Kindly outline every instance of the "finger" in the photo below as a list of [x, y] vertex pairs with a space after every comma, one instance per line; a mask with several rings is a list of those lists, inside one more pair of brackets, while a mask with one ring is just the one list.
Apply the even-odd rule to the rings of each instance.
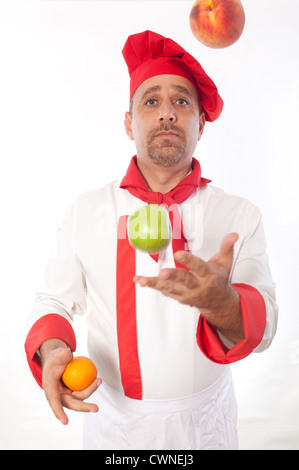
[[75, 398], [72, 394], [70, 395], [66, 394], [62, 394], [61, 396], [61, 400], [62, 404], [64, 407], [74, 411], [81, 412], [98, 412], [99, 410], [97, 405], [92, 403], [87, 403], [81, 400]]
[[100, 385], [101, 385], [102, 381], [100, 378], [96, 378], [91, 385], [85, 389], [81, 391], [78, 391], [72, 392], [72, 397], [73, 397], [80, 400], [85, 400], [91, 396], [97, 389]]
[[220, 264], [220, 265], [225, 267], [230, 268], [233, 260], [234, 248], [234, 246], [238, 239], [238, 234], [234, 232], [225, 236], [222, 241], [220, 247], [219, 252], [212, 257], [209, 261], [209, 262], [214, 263]]
[[163, 279], [163, 273], [162, 276], [154, 277], [145, 277], [139, 276], [138, 282], [141, 287], [149, 287], [159, 291], [163, 294], [178, 300], [183, 296], [187, 288], [185, 283], [175, 280]]
[[91, 403], [84, 403], [83, 401], [91, 396], [102, 383], [102, 379], [98, 378], [93, 381], [93, 382], [90, 386], [83, 390], [79, 391], [72, 392], [70, 396], [64, 395], [62, 399], [64, 406], [75, 411], [88, 412], [98, 412], [99, 410], [98, 405]]
[[238, 234], [236, 233], [230, 233], [223, 238], [220, 248], [220, 253], [224, 255], [231, 254], [232, 251], [235, 243], [237, 242], [238, 238]]
[[60, 379], [65, 368], [72, 358], [72, 353], [68, 348], [56, 349], [45, 364], [43, 371], [43, 388], [45, 392], [46, 397], [53, 412], [57, 419], [59, 419], [65, 426], [68, 422], [68, 418], [63, 408], [61, 401], [61, 394], [64, 389], [66, 393], [71, 393], [69, 390], [69, 392], [61, 385]]
[[142, 287], [143, 287], [147, 286], [150, 281], [150, 279], [152, 278], [148, 277], [138, 275], [133, 278], [133, 282], [140, 285]]
[[139, 276], [135, 276], [133, 280], [134, 280], [135, 283], [140, 285], [141, 287], [145, 287], [160, 288], [158, 287], [162, 284], [161, 283], [158, 277], [153, 277]]
[[189, 252], [183, 251], [179, 251], [174, 254], [175, 259], [179, 262], [185, 266], [190, 269], [190, 271], [197, 275], [201, 277], [206, 275], [209, 271], [209, 270], [208, 266], [206, 262], [200, 258], [193, 255]]
[[56, 417], [63, 425], [67, 425], [69, 421], [67, 416], [61, 404], [60, 397], [58, 401], [58, 399], [53, 402], [51, 406], [53, 412]]
[[53, 412], [57, 419], [61, 421], [61, 423], [65, 425], [68, 424], [68, 418], [65, 412], [64, 411], [63, 406], [61, 400], [61, 396], [60, 391], [55, 387], [50, 385], [45, 389], [45, 393], [50, 406]]
[[58, 359], [58, 364], [61, 365], [67, 365], [72, 359], [73, 355], [70, 349], [66, 348], [59, 352]]

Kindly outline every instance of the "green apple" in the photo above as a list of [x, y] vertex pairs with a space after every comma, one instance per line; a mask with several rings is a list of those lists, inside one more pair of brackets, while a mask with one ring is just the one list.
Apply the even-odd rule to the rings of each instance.
[[139, 209], [128, 218], [127, 229], [129, 241], [134, 248], [151, 253], [157, 253], [168, 245], [172, 239], [172, 230], [168, 212], [162, 205], [154, 204], [149, 204]]

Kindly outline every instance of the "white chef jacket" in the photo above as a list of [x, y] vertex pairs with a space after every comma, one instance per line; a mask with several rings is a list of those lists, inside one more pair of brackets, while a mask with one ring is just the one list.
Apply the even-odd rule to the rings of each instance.
[[[228, 194], [213, 185], [198, 188], [192, 196], [178, 206], [190, 252], [204, 260], [208, 259], [218, 252], [223, 236], [236, 231], [239, 236], [234, 248], [234, 257], [231, 273], [231, 281], [241, 295], [241, 301], [245, 330], [249, 333], [241, 345], [232, 344], [206, 323], [197, 308], [184, 305], [152, 289], [134, 285], [136, 304], [136, 355], [139, 366], [141, 394], [137, 400], [125, 390], [125, 381], [131, 380], [123, 376], [120, 365], [122, 352], [119, 347], [119, 336], [116, 306], [117, 229], [120, 218], [131, 214], [145, 203], [119, 187], [121, 182], [115, 181], [100, 189], [83, 193], [72, 204], [58, 229], [56, 246], [46, 269], [44, 287], [37, 293], [35, 303], [30, 316], [26, 351], [31, 370], [39, 383], [41, 374], [38, 357], [34, 354], [41, 343], [53, 335], [53, 330], [75, 350], [71, 330], [58, 325], [57, 318], [69, 326], [76, 315], [82, 315], [88, 312], [88, 351], [98, 370], [99, 375], [105, 384], [102, 395], [110, 389], [115, 396], [139, 405], [153, 402], [158, 404], [195, 397], [206, 396], [205, 391], [229, 375], [229, 363], [238, 360], [252, 352], [261, 352], [269, 346], [275, 334], [277, 322], [277, 307], [275, 301], [275, 287], [270, 271], [260, 210], [243, 198]], [[173, 248], [169, 246], [160, 253], [158, 263], [146, 253], [136, 250], [135, 273], [147, 276], [156, 276], [163, 267], [174, 267]], [[254, 295], [248, 299], [242, 294], [242, 286], [250, 288]], [[217, 392], [218, 405], [222, 403], [223, 397]], [[165, 440], [159, 445], [174, 447]], [[134, 448], [134, 444], [126, 443], [124, 448]], [[260, 298], [256, 309], [255, 297]], [[227, 379], [229, 386], [232, 390], [231, 379]], [[256, 335], [254, 330], [263, 329]], [[259, 315], [264, 317], [260, 323]]]

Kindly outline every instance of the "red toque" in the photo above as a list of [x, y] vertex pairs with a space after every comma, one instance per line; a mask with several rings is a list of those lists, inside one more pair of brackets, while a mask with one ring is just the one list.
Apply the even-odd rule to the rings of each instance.
[[122, 51], [125, 60], [127, 64], [130, 77], [130, 101], [136, 89], [142, 84], [140, 83], [153, 76], [164, 74], [172, 74], [181, 76], [187, 78], [196, 88], [198, 92], [200, 101], [207, 121], [213, 121], [217, 119], [221, 113], [223, 106], [223, 102], [214, 83], [206, 73], [197, 60], [172, 39], [166, 38], [156, 33], [148, 31], [129, 36]]

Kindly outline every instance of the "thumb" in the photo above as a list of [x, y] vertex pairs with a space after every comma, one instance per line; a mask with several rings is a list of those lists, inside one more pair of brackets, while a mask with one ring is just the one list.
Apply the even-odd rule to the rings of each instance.
[[73, 356], [71, 350], [67, 348], [63, 349], [59, 350], [61, 351], [57, 351], [57, 365], [64, 365], [68, 364], [71, 360]]
[[43, 369], [43, 377], [47, 377], [50, 372], [50, 376], [60, 379], [67, 365], [72, 359], [72, 352], [67, 348], [57, 348], [49, 354], [44, 364]]
[[210, 259], [210, 262], [219, 264], [220, 265], [224, 267], [230, 268], [232, 264], [234, 251], [234, 246], [238, 239], [239, 238], [237, 233], [233, 232], [224, 237], [221, 243], [220, 247], [219, 252]]
[[220, 248], [220, 253], [225, 256], [228, 255], [232, 255], [233, 253], [233, 249], [234, 245], [237, 241], [239, 237], [238, 238], [238, 234], [233, 232], [225, 236], [222, 241]]

